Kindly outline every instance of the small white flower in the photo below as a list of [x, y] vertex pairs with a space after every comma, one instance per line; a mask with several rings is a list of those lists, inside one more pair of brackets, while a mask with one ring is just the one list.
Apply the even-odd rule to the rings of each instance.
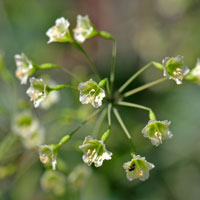
[[197, 83], [198, 84], [200, 84], [200, 58], [198, 58], [196, 65], [186, 77], [186, 80], [190, 80]]
[[184, 63], [184, 57], [179, 55], [175, 57], [168, 57], [164, 58], [162, 62], [164, 67], [163, 75], [168, 78], [174, 80], [178, 85], [182, 83], [183, 78], [188, 74], [190, 70], [189, 69]]
[[32, 75], [33, 66], [32, 62], [28, 59], [24, 53], [21, 53], [21, 55], [17, 54], [14, 58], [15, 58], [16, 66], [17, 66], [16, 75], [16, 76], [19, 80], [20, 78], [21, 84], [26, 84], [27, 82], [28, 77], [31, 75]]
[[39, 128], [39, 124], [38, 120], [34, 118], [32, 114], [28, 111], [24, 111], [24, 112], [17, 114], [14, 118], [12, 124], [12, 128], [13, 132], [19, 136], [24, 138], [28, 138], [32, 132], [38, 129]]
[[56, 196], [61, 196], [65, 193], [66, 187], [66, 177], [63, 173], [56, 171], [50, 170], [46, 170], [48, 171], [45, 171], [41, 178], [41, 185], [44, 190], [53, 192]]
[[[40, 106], [41, 108], [46, 110], [51, 107], [51, 106], [59, 101], [59, 92], [57, 91], [51, 91], [41, 103]], [[56, 82], [55, 82], [52, 80], [47, 76], [43, 76], [42, 78], [49, 87], [54, 87], [56, 86]]]
[[71, 37], [69, 32], [69, 28], [70, 24], [68, 20], [63, 17], [56, 19], [55, 25], [49, 29], [46, 33], [46, 34], [49, 38], [49, 39], [48, 43], [55, 42], [64, 42], [71, 41]]
[[78, 89], [80, 92], [80, 102], [83, 104], [92, 104], [93, 107], [96, 108], [100, 107], [102, 105], [102, 101], [105, 96], [105, 92], [96, 82], [91, 79], [88, 81], [79, 83]]
[[127, 177], [128, 180], [131, 181], [135, 179], [139, 179], [139, 180], [143, 181], [147, 179], [148, 179], [149, 175], [149, 171], [155, 167], [153, 164], [146, 161], [145, 157], [141, 157], [140, 155], [133, 155], [133, 156], [132, 160], [123, 164], [123, 168], [125, 169]]
[[45, 138], [44, 135], [45, 137], [45, 132], [43, 128], [40, 127], [34, 130], [35, 131], [30, 132], [29, 136], [25, 138], [22, 138], [22, 141], [24, 145], [27, 149], [32, 149], [43, 143]]
[[57, 157], [53, 149], [53, 145], [40, 145], [39, 148], [39, 153], [40, 161], [44, 164], [50, 163], [52, 165], [52, 169], [55, 170], [56, 170], [57, 161], [56, 158]]
[[84, 141], [82, 145], [78, 147], [83, 151], [84, 154], [83, 157], [82, 156], [84, 162], [90, 166], [93, 162], [96, 168], [102, 166], [104, 160], [110, 160], [112, 156], [112, 153], [106, 150], [105, 145], [103, 142], [104, 141], [94, 139], [90, 136], [87, 136]]
[[93, 27], [88, 16], [87, 15], [85, 16], [78, 15], [77, 18], [77, 25], [75, 29], [73, 30], [74, 32], [74, 37], [77, 42], [82, 43], [88, 38], [89, 38], [90, 34], [92, 33], [94, 28]]
[[31, 85], [28, 89], [26, 93], [30, 97], [30, 101], [33, 101], [34, 107], [39, 107], [40, 103], [45, 99], [47, 95], [47, 91], [46, 88], [47, 86], [42, 79], [37, 79], [33, 77], [31, 78], [30, 79], [30, 85]]
[[152, 120], [150, 120], [147, 125], [143, 128], [142, 133], [145, 135], [143, 136], [150, 139], [152, 144], [156, 146], [163, 143], [162, 142], [163, 140], [170, 139], [173, 135], [169, 129], [170, 123], [172, 123], [166, 120], [162, 121]]

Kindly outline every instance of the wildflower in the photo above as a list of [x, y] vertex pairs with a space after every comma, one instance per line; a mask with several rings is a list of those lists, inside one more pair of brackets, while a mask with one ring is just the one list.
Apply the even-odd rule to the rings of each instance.
[[68, 20], [63, 17], [56, 19], [55, 25], [49, 29], [46, 33], [46, 34], [49, 38], [49, 39], [48, 43], [55, 42], [70, 42], [72, 40], [71, 37], [69, 30], [69, 28], [70, 24]]
[[149, 171], [154, 168], [154, 166], [153, 164], [146, 161], [145, 157], [141, 157], [140, 155], [133, 155], [133, 156], [132, 160], [123, 164], [123, 167], [126, 171], [127, 178], [130, 182], [131, 181], [135, 179], [138, 179], [142, 181], [148, 179], [149, 175]]
[[185, 78], [187, 79], [185, 80], [189, 80], [197, 83], [200, 84], [200, 58], [198, 58], [196, 65], [191, 71]]
[[25, 138], [29, 137], [29, 136], [34, 130], [38, 129], [39, 125], [39, 124], [38, 120], [34, 118], [32, 114], [28, 111], [24, 111], [24, 112], [17, 114], [14, 118], [12, 124], [12, 128], [13, 132], [21, 137]]
[[96, 82], [91, 79], [88, 81], [79, 83], [78, 90], [80, 90], [80, 102], [83, 104], [92, 104], [93, 107], [96, 108], [100, 107], [102, 105], [102, 101], [105, 96], [105, 92]]
[[28, 59], [24, 53], [21, 53], [21, 55], [17, 54], [14, 58], [15, 58], [16, 66], [17, 66], [16, 75], [16, 76], [19, 80], [20, 78], [21, 84], [26, 84], [27, 82], [28, 77], [33, 74], [34, 70], [34, 67], [32, 62]]
[[43, 189], [49, 191], [53, 191], [54, 194], [58, 196], [62, 196], [65, 192], [66, 184], [66, 178], [64, 174], [60, 172], [51, 170], [48, 170], [47, 172], [46, 170], [41, 178], [41, 185]]
[[34, 107], [39, 107], [40, 103], [46, 98], [47, 94], [47, 86], [44, 82], [43, 79], [37, 79], [33, 77], [31, 78], [30, 79], [30, 85], [31, 85], [28, 89], [26, 93], [27, 93], [30, 98], [30, 101], [33, 101]]
[[86, 181], [87, 177], [91, 174], [91, 171], [89, 167], [85, 165], [80, 165], [76, 166], [74, 170], [69, 174], [68, 179], [69, 182], [71, 187], [76, 190], [82, 188], [82, 187]]
[[177, 84], [181, 84], [184, 77], [185, 76], [189, 73], [190, 70], [189, 69], [184, 63], [184, 57], [179, 55], [175, 57], [168, 57], [164, 58], [162, 62], [164, 67], [163, 75], [169, 78], [170, 79], [174, 80], [176, 83]]
[[[45, 110], [51, 107], [51, 106], [59, 101], [59, 92], [57, 91], [51, 91], [41, 103], [41, 105], [40, 105], [42, 109], [46, 109]], [[56, 82], [54, 82], [54, 81], [49, 78], [51, 77], [46, 76], [42, 76], [42, 78], [49, 87], [54, 87], [56, 86]]]
[[143, 128], [142, 132], [144, 135], [144, 137], [146, 137], [150, 139], [152, 144], [156, 146], [159, 146], [157, 145], [162, 144], [162, 141], [166, 139], [170, 139], [173, 135], [169, 129], [170, 122], [166, 120], [164, 121], [150, 120], [147, 125]]
[[90, 166], [93, 162], [95, 166], [96, 167], [100, 167], [103, 163], [104, 160], [110, 160], [112, 155], [112, 153], [106, 150], [105, 145], [101, 140], [97, 140], [92, 138], [91, 136], [87, 136], [84, 141], [82, 145], [78, 147], [83, 151], [84, 154], [83, 157], [82, 156], [84, 162]]
[[52, 169], [55, 170], [56, 170], [56, 166], [57, 162], [56, 157], [57, 157], [56, 152], [55, 154], [53, 147], [55, 146], [51, 145], [40, 145], [39, 148], [39, 153], [40, 161], [44, 164], [50, 164], [52, 165]]
[[85, 16], [78, 15], [77, 18], [77, 25], [75, 29], [73, 30], [74, 32], [74, 37], [77, 42], [82, 43], [88, 38], [89, 38], [94, 35], [92, 34], [94, 30], [94, 28], [90, 21], [89, 17], [87, 15]]
[[30, 133], [28, 136], [29, 137], [22, 138], [22, 141], [24, 145], [27, 149], [32, 149], [38, 146], [39, 145], [41, 145], [44, 141], [45, 132], [43, 128], [40, 127], [36, 129], [31, 132]]

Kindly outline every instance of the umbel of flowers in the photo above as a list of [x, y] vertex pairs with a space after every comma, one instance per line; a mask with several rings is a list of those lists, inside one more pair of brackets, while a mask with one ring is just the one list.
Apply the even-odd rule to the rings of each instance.
[[[42, 78], [31, 77], [36, 71], [41, 70], [59, 68], [57, 64], [47, 63], [39, 65], [27, 58], [24, 53], [15, 56], [16, 65], [17, 65], [16, 75], [20, 80], [22, 84], [26, 84], [29, 78], [30, 84], [27, 93], [36, 108], [43, 104], [53, 92], [67, 88], [75, 89], [79, 94], [79, 101], [83, 104], [91, 104], [95, 111], [83, 121], [73, 130], [62, 137], [58, 143], [49, 145], [44, 144], [39, 146], [39, 156], [42, 163], [55, 169], [57, 164], [57, 158], [62, 146], [68, 142], [76, 132], [94, 116], [99, 116], [99, 126], [106, 130], [102, 135], [101, 139], [95, 137], [94, 135], [86, 137], [79, 149], [83, 152], [82, 160], [90, 167], [93, 163], [96, 168], [102, 166], [105, 160], [111, 160], [113, 153], [107, 150], [105, 144], [109, 136], [112, 132], [112, 122], [111, 113], [113, 112], [116, 119], [127, 137], [127, 141], [130, 146], [131, 160], [122, 165], [126, 173], [128, 180], [138, 179], [143, 181], [148, 179], [150, 170], [154, 168], [154, 164], [150, 163], [143, 157], [137, 155], [132, 136], [120, 115], [117, 107], [123, 106], [140, 109], [149, 112], [149, 120], [141, 132], [145, 138], [148, 138], [153, 145], [158, 146], [162, 144], [164, 140], [172, 138], [172, 133], [169, 128], [171, 122], [167, 120], [157, 120], [155, 114], [151, 108], [124, 100], [125, 98], [135, 94], [151, 87], [162, 83], [168, 80], [173, 80], [178, 85], [182, 84], [185, 80], [200, 83], [200, 62], [199, 59], [195, 67], [191, 70], [185, 65], [183, 56], [165, 57], [161, 63], [152, 61], [147, 64], [134, 74], [118, 89], [114, 91], [115, 75], [115, 68], [117, 47], [116, 39], [110, 34], [104, 31], [99, 31], [92, 23], [87, 15], [84, 16], [78, 15], [76, 27], [72, 29], [73, 35], [71, 33], [69, 20], [62, 17], [58, 18], [55, 23], [46, 33], [49, 39], [47, 43], [58, 42], [62, 43], [66, 42], [71, 44], [84, 55], [93, 73], [93, 79], [85, 80], [76, 85], [65, 84], [49, 86], [51, 85]], [[113, 42], [112, 58], [110, 78], [101, 79], [95, 65], [81, 44], [95, 35]], [[158, 79], [127, 91], [124, 90], [142, 73], [150, 67], [154, 67], [162, 72], [163, 76]], [[26, 114], [25, 116], [15, 118], [15, 124], [13, 128], [16, 133], [24, 137], [33, 129], [35, 134], [35, 128], [39, 123]], [[54, 182], [58, 182], [62, 186], [64, 182], [61, 174], [58, 174], [53, 171], [49, 171], [42, 177], [42, 183], [44, 188], [49, 188], [49, 177], [57, 177]], [[105, 119], [107, 115], [107, 127], [102, 126]], [[58, 99], [54, 98], [50, 102], [56, 103]], [[69, 76], [76, 77], [76, 75], [68, 72]], [[50, 106], [46, 106], [48, 109]]]

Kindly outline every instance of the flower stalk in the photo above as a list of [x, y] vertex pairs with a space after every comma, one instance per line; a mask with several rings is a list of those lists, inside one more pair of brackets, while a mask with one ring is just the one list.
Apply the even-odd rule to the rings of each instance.
[[169, 79], [165, 78], [160, 78], [160, 79], [153, 81], [144, 85], [129, 91], [124, 94], [123, 97], [127, 97], [137, 93], [151, 87], [161, 83]]

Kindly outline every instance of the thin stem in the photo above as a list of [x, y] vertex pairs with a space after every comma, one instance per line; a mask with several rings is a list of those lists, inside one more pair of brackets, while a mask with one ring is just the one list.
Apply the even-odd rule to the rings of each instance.
[[111, 127], [111, 112], [112, 104], [110, 102], [108, 105], [108, 110], [107, 114], [108, 118], [108, 125], [110, 129]]
[[67, 69], [63, 67], [61, 67], [62, 72], [63, 71], [67, 74], [74, 78], [76, 81], [80, 82], [80, 80], [75, 74], [71, 72]]
[[96, 77], [99, 82], [100, 78], [100, 77], [97, 71], [93, 62], [87, 53], [80, 44], [75, 41], [73, 41], [72, 44], [80, 51], [81, 51], [86, 58], [89, 64], [91, 69], [94, 73], [95, 75], [95, 79]]
[[113, 41], [112, 57], [112, 59], [111, 72], [110, 77], [111, 89], [111, 93], [112, 93], [114, 85], [115, 77], [116, 60], [117, 48], [117, 43], [115, 39]]
[[156, 117], [154, 113], [151, 108], [146, 107], [141, 105], [132, 103], [120, 101], [119, 103], [118, 101], [118, 105], [130, 107], [141, 109], [149, 111], [149, 118], [152, 120], [156, 120]]
[[50, 92], [51, 91], [56, 90], [61, 90], [67, 88], [71, 88], [77, 90], [77, 87], [75, 87], [70, 85], [60, 84], [62, 85], [57, 85], [54, 87], [49, 87]]
[[113, 108], [113, 113], [114, 111], [115, 116], [124, 132], [126, 135], [128, 137], [131, 148], [132, 153], [131, 151], [131, 153], [135, 154], [135, 149], [131, 136], [124, 123], [122, 120], [122, 119], [119, 114], [118, 110], [115, 108]]
[[127, 92], [123, 95], [123, 97], [127, 97], [139, 92], [146, 89], [158, 84], [161, 84], [159, 83], [163, 82], [167, 80], [167, 78], [163, 78], [159, 79], [155, 81], [153, 81], [144, 85], [139, 87]]
[[100, 112], [103, 108], [103, 107], [99, 109], [94, 112], [85, 120], [76, 127], [71, 133], [67, 134], [63, 137], [61, 139], [58, 144], [57, 144], [55, 149], [57, 150], [58, 149], [68, 141], [69, 141], [69, 140], [73, 135], [75, 133], [84, 125], [92, 118]]
[[118, 93], [120, 93], [134, 80], [143, 72], [151, 66], [152, 66], [152, 65], [158, 69], [162, 70], [163, 68], [163, 66], [159, 63], [152, 61], [150, 62], [143, 67], [129, 78], [123, 85], [119, 88]]
[[98, 134], [104, 120], [106, 116], [107, 111], [106, 107], [101, 113], [97, 121], [93, 131], [92, 135], [96, 138]]

